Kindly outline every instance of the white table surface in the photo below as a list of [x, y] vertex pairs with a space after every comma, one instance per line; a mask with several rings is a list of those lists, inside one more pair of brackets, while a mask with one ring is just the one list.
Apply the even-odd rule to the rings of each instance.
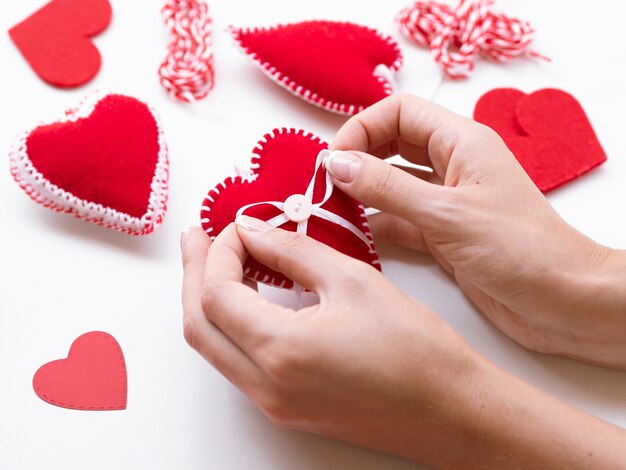
[[[258, 138], [276, 126], [302, 127], [329, 140], [345, 119], [311, 107], [270, 82], [240, 54], [224, 31], [227, 24], [260, 25], [316, 18], [346, 20], [371, 25], [398, 36], [392, 19], [405, 0], [371, 1], [211, 1], [215, 21], [216, 87], [209, 97], [192, 108], [170, 100], [161, 88], [155, 75], [169, 38], [159, 16], [160, 1], [112, 0], [114, 15], [111, 26], [94, 41], [103, 54], [103, 66], [96, 79], [78, 90], [64, 91], [49, 87], [35, 77], [5, 32], [43, 3], [39, 0], [21, 0], [0, 5], [0, 145], [6, 156], [14, 135], [37, 120], [54, 117], [92, 89], [105, 89], [133, 95], [152, 103], [162, 116], [171, 157], [171, 186], [169, 210], [162, 228], [150, 236], [135, 239], [37, 206], [11, 180], [7, 158], [0, 158], [0, 469], [40, 468], [341, 469], [416, 468], [410, 462], [323, 438], [276, 428], [241, 394], [186, 345], [181, 332], [179, 234], [185, 226], [198, 223], [200, 203], [206, 191], [231, 172], [233, 160], [246, 159]], [[601, 243], [626, 248], [625, 206], [626, 196], [626, 149], [623, 112], [626, 107], [623, 31], [624, 7], [607, 0], [590, 2], [500, 0], [498, 8], [532, 21], [538, 31], [535, 49], [554, 58], [552, 64], [522, 60], [501, 67], [481, 61], [470, 80], [443, 84], [435, 100], [459, 113], [470, 114], [479, 95], [495, 87], [517, 87], [528, 92], [543, 87], [560, 87], [576, 95], [585, 108], [610, 159], [590, 174], [550, 194], [549, 200], [566, 220]], [[491, 326], [429, 258], [401, 250], [382, 251], [384, 273], [406, 292], [430, 305], [486, 357], [525, 380], [606, 420], [626, 427], [626, 373], [528, 352]], [[75, 337], [90, 330], [106, 330], [119, 340], [127, 360], [129, 391], [127, 410], [115, 412], [81, 412], [54, 407], [38, 399], [31, 388], [32, 375], [42, 363], [65, 356]], [[398, 78], [399, 90], [428, 93], [433, 67], [427, 53], [401, 39], [406, 65]]]

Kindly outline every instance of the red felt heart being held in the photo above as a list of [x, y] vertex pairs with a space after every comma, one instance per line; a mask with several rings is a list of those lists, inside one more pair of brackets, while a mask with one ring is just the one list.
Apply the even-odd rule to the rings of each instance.
[[14, 43], [35, 72], [45, 81], [53, 85], [63, 87], [72, 87], [86, 83], [95, 76], [101, 65], [101, 55], [89, 38], [103, 31], [111, 21], [111, 7], [108, 0], [52, 0], [26, 19], [12, 28], [9, 33]]
[[[239, 215], [246, 215], [264, 220], [281, 229], [303, 233], [344, 253], [381, 269], [363, 206], [358, 202], [339, 190], [332, 188], [332, 183], [321, 163], [322, 158], [327, 151], [327, 144], [308, 132], [302, 130], [278, 128], [266, 135], [256, 146], [251, 159], [251, 175], [247, 177], [229, 177], [209, 191], [202, 205], [201, 220], [202, 226], [209, 236], [215, 237]], [[279, 287], [294, 288], [294, 282], [281, 273], [270, 269], [249, 256], [244, 265], [244, 274], [247, 278]], [[289, 201], [299, 201], [309, 208], [308, 218], [299, 219], [289, 210], [294, 207]]]
[[118, 342], [106, 332], [93, 331], [82, 335], [72, 343], [67, 358], [46, 363], [38, 369], [33, 378], [33, 387], [35, 392], [42, 400], [59, 407], [82, 410], [122, 410], [126, 408], [127, 396], [127, 375], [124, 357]]
[[167, 148], [157, 113], [147, 105], [131, 97], [113, 94], [94, 93], [89, 95], [77, 108], [69, 110], [57, 121], [36, 126], [19, 136], [10, 154], [10, 164], [13, 177], [33, 200], [57, 211], [70, 213], [82, 219], [134, 235], [143, 235], [151, 232], [161, 224], [166, 210], [168, 187], [168, 165]]
[[240, 47], [266, 75], [289, 91], [307, 101], [330, 111], [342, 114], [355, 114], [392, 93], [392, 74], [402, 66], [402, 56], [398, 45], [392, 38], [379, 31], [352, 23], [327, 21], [307, 21], [267, 28], [231, 28], [231, 33]]
[[547, 192], [560, 186], [587, 172], [606, 161], [606, 155], [581, 105], [572, 95], [558, 89], [542, 89], [528, 95], [516, 89], [495, 89], [482, 96], [477, 103], [474, 112], [474, 119], [494, 129], [502, 138], [525, 170], [541, 191]]

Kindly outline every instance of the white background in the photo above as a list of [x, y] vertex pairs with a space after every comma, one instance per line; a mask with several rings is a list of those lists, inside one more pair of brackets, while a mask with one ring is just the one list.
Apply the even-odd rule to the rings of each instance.
[[[329, 140], [345, 119], [307, 105], [269, 81], [237, 51], [223, 29], [229, 24], [258, 25], [317, 18], [356, 21], [398, 35], [392, 20], [406, 0], [301, 2], [273, 0], [243, 2], [215, 0], [210, 3], [215, 20], [216, 88], [206, 100], [191, 108], [168, 99], [155, 75], [169, 38], [159, 15], [160, 2], [153, 0], [113, 0], [113, 24], [94, 41], [103, 55], [103, 66], [96, 79], [78, 90], [66, 91], [51, 88], [36, 78], [5, 32], [41, 5], [42, 0], [21, 0], [0, 5], [0, 87], [0, 151], [6, 155], [15, 134], [39, 120], [54, 117], [92, 89], [107, 89], [136, 96], [155, 105], [163, 120], [171, 157], [171, 188], [169, 210], [163, 226], [149, 237], [133, 238], [38, 207], [11, 181], [7, 157], [0, 160], [0, 468], [117, 468], [394, 469], [415, 468], [412, 463], [334, 441], [274, 427], [246, 399], [185, 344], [181, 332], [179, 234], [185, 226], [198, 223], [200, 203], [206, 191], [231, 172], [233, 160], [245, 160], [259, 137], [276, 126], [302, 127]], [[435, 101], [468, 116], [480, 94], [494, 87], [513, 86], [528, 92], [546, 86], [560, 87], [574, 94], [584, 106], [610, 159], [602, 167], [548, 196], [564, 219], [603, 244], [626, 247], [624, 212], [626, 170], [623, 114], [626, 104], [624, 91], [623, 11], [614, 11], [619, 2], [523, 1], [499, 0], [499, 9], [532, 21], [538, 32], [534, 49], [555, 59], [552, 64], [521, 59], [503, 67], [481, 61], [470, 80], [443, 84]], [[382, 251], [384, 273], [403, 289], [431, 306], [479, 351], [504, 368], [543, 389], [612, 422], [626, 427], [626, 373], [525, 351], [488, 323], [429, 258], [400, 250]], [[128, 409], [116, 412], [83, 412], [56, 408], [38, 399], [31, 388], [32, 375], [42, 363], [65, 356], [75, 337], [90, 330], [105, 330], [117, 338], [126, 356], [129, 382]], [[399, 90], [429, 94], [433, 67], [427, 53], [401, 40], [406, 66], [397, 79]]]

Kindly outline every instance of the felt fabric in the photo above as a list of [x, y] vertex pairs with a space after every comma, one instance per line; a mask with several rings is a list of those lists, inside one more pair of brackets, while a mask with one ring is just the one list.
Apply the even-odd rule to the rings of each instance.
[[[308, 132], [294, 129], [276, 129], [264, 137], [256, 146], [251, 159], [252, 177], [248, 179], [240, 177], [230, 177], [209, 191], [202, 205], [201, 216], [202, 227], [212, 237], [218, 235], [224, 228], [235, 220], [237, 211], [242, 207], [255, 202], [274, 201], [283, 202], [292, 194], [304, 194], [313, 176], [317, 156], [320, 151], [327, 148], [327, 144]], [[362, 204], [335, 188], [330, 199], [324, 204], [324, 208], [342, 217], [360, 229], [372, 243], [370, 248], [349, 230], [314, 215], [308, 219], [307, 235], [335, 249], [380, 269], [380, 264], [375, 250]], [[280, 287], [292, 288], [295, 284], [283, 274], [272, 270], [249, 256], [244, 265], [244, 274], [250, 279]], [[267, 220], [281, 213], [280, 209], [267, 204], [247, 208], [245, 215]], [[317, 174], [312, 202], [320, 202], [324, 196], [326, 172], [321, 167]], [[296, 232], [297, 223], [289, 221], [279, 228]]]
[[564, 91], [556, 89], [543, 89], [527, 94], [515, 89], [504, 89], [491, 90], [479, 99], [474, 110], [474, 119], [489, 126], [499, 134], [525, 170], [541, 191], [548, 192], [578, 177], [606, 161], [607, 157], [582, 107], [574, 97]]
[[34, 200], [56, 210], [71, 213], [79, 217], [132, 234], [145, 234], [154, 230], [161, 222], [166, 209], [168, 173], [167, 150], [156, 113], [147, 105], [131, 97], [113, 94], [92, 94], [78, 108], [69, 111], [59, 121], [41, 125], [23, 134], [18, 140], [11, 154], [11, 168], [13, 176]]
[[58, 87], [72, 87], [86, 83], [95, 76], [101, 65], [101, 55], [89, 38], [103, 31], [111, 21], [111, 7], [108, 0], [52, 0], [32, 15], [10, 29], [9, 34], [13, 41], [32, 68], [45, 81]]
[[105, 332], [95, 331], [81, 335], [72, 343], [67, 358], [52, 361], [45, 364], [38, 369], [33, 378], [33, 387], [36, 394], [46, 402], [59, 407], [81, 410], [122, 410], [126, 408], [127, 398], [127, 374], [123, 352], [114, 337]]
[[[291, 92], [312, 103], [334, 112], [345, 114], [354, 114], [391, 94], [392, 88], [390, 75], [402, 66], [402, 57], [398, 44], [390, 37], [374, 29], [347, 22], [319, 21], [306, 21], [268, 28], [239, 29], [231, 27], [231, 33], [244, 52], [271, 78]], [[381, 72], [380, 65], [388, 68]]]

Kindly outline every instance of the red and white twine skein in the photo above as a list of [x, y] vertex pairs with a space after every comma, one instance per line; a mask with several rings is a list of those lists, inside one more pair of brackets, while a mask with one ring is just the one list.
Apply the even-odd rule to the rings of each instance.
[[433, 1], [418, 1], [402, 10], [396, 19], [402, 34], [421, 45], [429, 47], [434, 60], [440, 65], [447, 76], [454, 79], [465, 78], [472, 72], [476, 57], [481, 54], [500, 63], [524, 55], [549, 60], [548, 58], [528, 49], [533, 39], [535, 31], [528, 22], [490, 11], [494, 0], [460, 0], [458, 6], [454, 7]]
[[162, 85], [172, 97], [185, 102], [192, 102], [205, 98], [214, 86], [214, 59], [211, 35], [212, 31], [212, 23], [207, 3], [202, 0], [167, 0], [162, 9], [162, 13], [165, 23], [174, 38], [168, 46], [168, 54], [159, 69], [160, 81]]

